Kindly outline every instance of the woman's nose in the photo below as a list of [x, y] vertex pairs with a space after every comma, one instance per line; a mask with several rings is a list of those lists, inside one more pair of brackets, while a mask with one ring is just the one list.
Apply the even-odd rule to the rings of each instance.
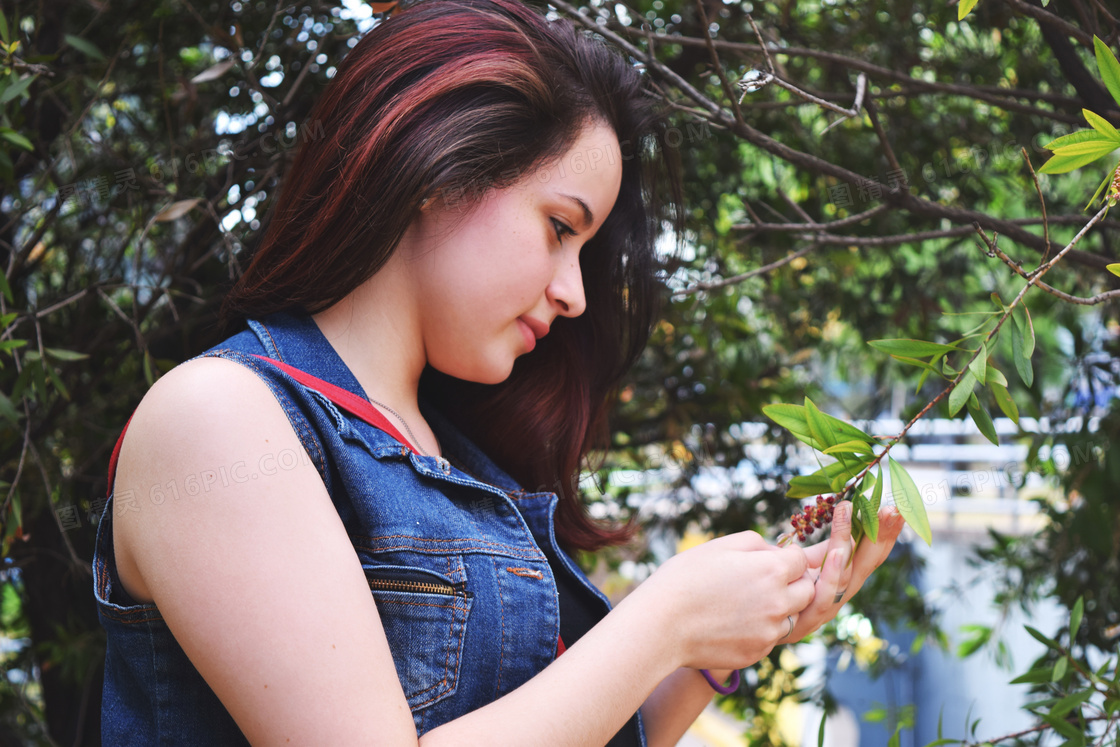
[[549, 300], [559, 308], [558, 314], [574, 318], [580, 316], [586, 308], [586, 302], [581, 271], [578, 256], [566, 256], [562, 258], [548, 290]]

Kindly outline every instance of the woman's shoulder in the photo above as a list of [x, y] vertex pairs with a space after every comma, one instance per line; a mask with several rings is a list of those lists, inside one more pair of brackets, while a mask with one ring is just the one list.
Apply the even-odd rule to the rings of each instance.
[[185, 429], [197, 428], [211, 430], [240, 423], [251, 425], [257, 420], [253, 416], [275, 402], [267, 386], [260, 376], [243, 364], [223, 357], [208, 356], [195, 358], [180, 364], [156, 381], [142, 399], [134, 412], [129, 427], [130, 433], [133, 428], [181, 432]]

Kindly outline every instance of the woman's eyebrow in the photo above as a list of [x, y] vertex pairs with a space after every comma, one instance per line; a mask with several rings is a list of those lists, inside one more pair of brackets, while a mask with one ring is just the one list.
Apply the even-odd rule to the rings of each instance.
[[585, 201], [574, 195], [563, 194], [561, 196], [576, 203], [582, 209], [583, 224], [582, 229], [586, 229], [593, 225], [594, 221], [593, 213], [588, 206]]

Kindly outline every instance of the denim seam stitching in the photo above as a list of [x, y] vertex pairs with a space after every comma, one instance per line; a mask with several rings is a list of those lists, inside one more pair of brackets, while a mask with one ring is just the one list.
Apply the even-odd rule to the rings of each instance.
[[501, 626], [501, 641], [497, 674], [496, 695], [500, 695], [502, 685], [501, 681], [504, 668], [504, 657], [506, 649], [505, 627], [504, 620], [504, 597], [502, 591], [502, 586], [501, 579], [498, 569], [497, 559], [491, 556], [491, 560], [493, 564], [495, 572], [495, 580], [498, 594], [499, 604], [499, 611]]
[[[416, 704], [416, 708], [428, 705], [444, 695], [451, 680], [450, 673], [452, 666], [452, 661], [461, 659], [462, 646], [465, 629], [465, 620], [463, 625], [458, 625], [460, 629], [457, 646], [448, 646], [445, 657], [445, 668], [443, 679], [415, 693], [417, 697], [434, 689], [441, 688], [427, 699]], [[388, 605], [427, 607], [432, 607], [448, 609], [465, 615], [469, 614], [469, 608], [459, 603], [443, 604], [401, 601], [383, 599], [382, 603]], [[449, 631], [449, 641], [455, 641], [455, 629], [458, 624], [453, 614]]]
[[260, 326], [267, 335], [272, 346], [273, 350], [275, 350], [276, 355], [279, 360], [283, 361], [285, 360], [279, 347], [266, 324], [259, 322]]
[[[463, 550], [475, 550], [482, 551], [498, 549], [507, 551], [510, 555], [541, 560], [546, 558], [539, 550], [520, 548], [510, 545], [478, 539], [473, 537], [463, 538], [418, 538], [403, 534], [377, 536], [351, 535], [351, 539], [362, 541], [362, 548], [374, 553], [387, 551], [404, 550], [412, 550], [418, 552], [443, 552], [445, 548], [434, 547], [429, 550], [425, 549], [422, 545], [433, 543], [457, 543], [461, 542], [474, 543], [456, 549]], [[371, 544], [383, 539], [413, 539], [418, 541], [418, 545], [411, 545], [403, 544], [384, 546]]]
[[312, 426], [299, 408], [291, 402], [287, 396], [265, 372], [254, 359], [238, 351], [226, 349], [206, 352], [200, 357], [214, 357], [233, 361], [241, 364], [253, 371], [266, 385], [282, 408], [304, 449], [315, 462], [317, 470], [325, 483], [328, 479], [325, 459], [318, 439], [314, 437]]

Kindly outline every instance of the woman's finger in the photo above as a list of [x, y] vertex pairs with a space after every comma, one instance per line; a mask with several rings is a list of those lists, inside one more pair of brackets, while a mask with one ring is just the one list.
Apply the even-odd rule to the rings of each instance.
[[880, 566], [889, 555], [901, 531], [905, 524], [904, 520], [894, 507], [888, 507], [879, 513], [879, 529], [877, 542], [872, 542], [867, 537], [861, 542], [851, 566], [851, 575], [838, 603], [844, 603], [855, 594], [874, 570]]

